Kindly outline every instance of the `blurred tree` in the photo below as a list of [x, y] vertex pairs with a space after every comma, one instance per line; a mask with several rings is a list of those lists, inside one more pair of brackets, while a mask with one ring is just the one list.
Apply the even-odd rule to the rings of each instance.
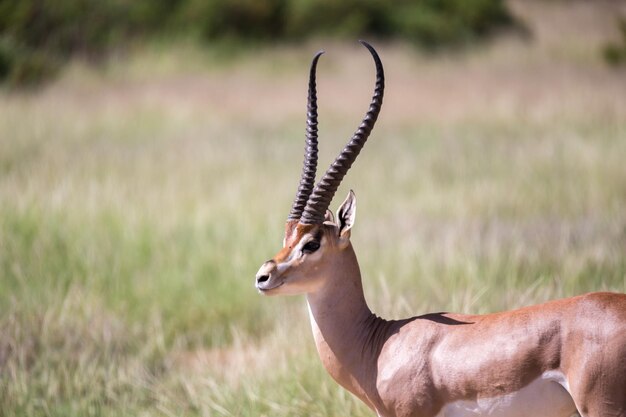
[[618, 21], [618, 26], [621, 34], [621, 38], [618, 42], [610, 43], [605, 46], [603, 50], [603, 54], [606, 61], [610, 64], [615, 66], [622, 65], [626, 64], [626, 18], [620, 18]]
[[52, 75], [69, 58], [76, 55], [92, 58], [98, 57], [110, 49], [123, 47], [130, 40], [181, 34], [194, 34], [201, 40], [237, 39], [243, 42], [255, 41], [300, 40], [315, 34], [352, 38], [371, 35], [381, 37], [403, 38], [429, 48], [465, 43], [487, 35], [494, 27], [511, 24], [512, 19], [503, 0], [290, 0], [172, 0], [166, 1], [140, 0], [0, 0], [0, 79], [16, 84], [35, 83]]

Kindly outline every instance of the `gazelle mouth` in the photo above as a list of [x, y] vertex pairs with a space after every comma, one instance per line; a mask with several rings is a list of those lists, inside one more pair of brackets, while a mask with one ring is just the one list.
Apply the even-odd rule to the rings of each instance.
[[257, 290], [261, 293], [265, 293], [272, 290], [276, 289], [280, 287], [284, 284], [284, 281], [276, 285], [271, 287], [265, 287], [260, 284], [257, 284], [256, 286]]

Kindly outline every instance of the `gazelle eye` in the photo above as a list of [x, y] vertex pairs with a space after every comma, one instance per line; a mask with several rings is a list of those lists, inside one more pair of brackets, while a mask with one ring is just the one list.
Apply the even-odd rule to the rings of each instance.
[[305, 255], [306, 254], [312, 253], [319, 249], [320, 245], [321, 244], [317, 241], [313, 240], [308, 242], [303, 246], [302, 251]]

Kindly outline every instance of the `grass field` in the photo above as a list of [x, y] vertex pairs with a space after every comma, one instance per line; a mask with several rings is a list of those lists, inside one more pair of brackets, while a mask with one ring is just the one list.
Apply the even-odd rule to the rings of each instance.
[[[371, 416], [370, 412], [332, 382], [320, 365], [311, 337], [303, 297], [263, 298], [254, 291], [254, 273], [281, 246], [283, 225], [296, 189], [302, 158], [307, 68], [312, 54], [323, 45], [327, 51], [319, 66], [321, 171], [341, 148], [365, 112], [373, 84], [373, 66], [364, 48], [321, 40], [302, 47], [277, 47], [231, 56], [187, 46], [148, 48], [95, 70], [76, 62], [57, 82], [38, 92], [0, 92], [0, 416]], [[359, 212], [352, 239], [362, 266], [366, 296], [373, 310], [390, 318], [441, 310], [484, 313], [597, 290], [626, 291], [626, 73], [606, 67], [599, 58], [598, 46], [614, 35], [612, 8], [583, 3], [513, 4], [535, 35], [532, 39], [503, 38], [487, 46], [459, 54], [421, 55], [405, 45], [375, 43], [387, 68], [386, 102], [373, 137], [338, 192], [335, 208], [350, 187], [357, 193]]]

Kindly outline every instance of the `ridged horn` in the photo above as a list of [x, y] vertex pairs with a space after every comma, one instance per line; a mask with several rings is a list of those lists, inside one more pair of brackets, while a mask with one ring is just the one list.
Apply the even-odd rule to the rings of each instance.
[[316, 53], [311, 64], [308, 91], [306, 133], [305, 151], [301, 179], [298, 188], [297, 193], [287, 220], [299, 220], [310, 196], [314, 188], [316, 171], [318, 156], [318, 123], [317, 119], [318, 115], [317, 108], [316, 83], [316, 69], [319, 58], [325, 51], [321, 50]]
[[325, 214], [336, 191], [345, 175], [350, 168], [366, 142], [374, 126], [382, 106], [384, 90], [384, 70], [378, 54], [371, 45], [364, 41], [360, 41], [370, 52], [375, 62], [376, 72], [376, 82], [373, 97], [365, 117], [347, 145], [331, 165], [311, 194], [300, 219], [300, 223], [307, 224], [323, 224]]

